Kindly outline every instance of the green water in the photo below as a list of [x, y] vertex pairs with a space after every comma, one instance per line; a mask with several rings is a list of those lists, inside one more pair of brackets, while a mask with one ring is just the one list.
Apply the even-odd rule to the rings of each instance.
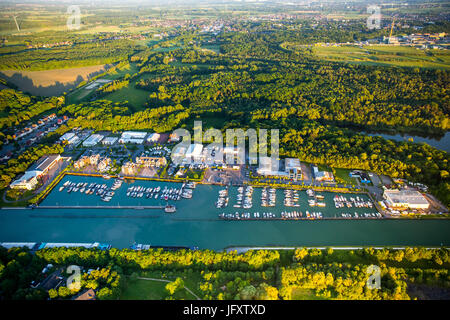
[[[450, 245], [450, 220], [325, 220], [303, 221], [224, 221], [217, 218], [220, 212], [242, 212], [267, 211], [278, 212], [288, 209], [283, 206], [283, 194], [280, 189], [277, 193], [277, 208], [260, 208], [260, 188], [255, 188], [252, 209], [239, 209], [233, 208], [236, 190], [231, 189], [229, 206], [225, 209], [217, 209], [214, 205], [221, 187], [198, 185], [194, 192], [193, 198], [176, 201], [177, 210], [176, 214], [165, 214], [162, 210], [102, 209], [68, 209], [0, 210], [0, 241], [63, 242], [105, 242], [117, 247], [127, 247], [135, 242], [156, 245], [193, 246], [218, 250], [230, 246], [307, 246], [414, 245], [436, 246], [443, 245]], [[132, 184], [124, 183], [109, 203], [102, 202], [98, 196], [76, 193], [58, 192], [59, 187], [67, 180], [75, 182], [94, 182], [111, 185], [113, 180], [75, 176], [66, 176], [44, 201], [41, 205], [150, 205], [165, 204], [165, 201], [142, 198], [130, 198], [126, 196], [127, 188], [132, 185], [146, 187], [159, 185], [178, 186], [182, 185], [149, 181], [136, 181]], [[332, 193], [321, 193], [325, 196], [326, 208], [311, 208], [306, 204], [307, 196], [301, 191], [300, 208], [294, 208], [301, 211], [321, 211], [325, 216], [332, 217], [339, 212], [375, 212], [375, 209], [361, 208], [334, 209]]]

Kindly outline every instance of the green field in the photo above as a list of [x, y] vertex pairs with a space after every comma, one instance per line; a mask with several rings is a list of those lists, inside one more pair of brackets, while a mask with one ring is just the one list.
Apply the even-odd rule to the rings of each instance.
[[349, 174], [351, 170], [349, 169], [347, 169], [335, 168], [335, 174], [336, 178], [340, 178], [341, 179], [347, 184], [352, 185], [357, 185], [357, 179], [355, 178], [350, 177]]
[[[137, 280], [128, 282], [127, 285], [120, 298], [122, 300], [164, 300], [170, 296], [165, 287], [167, 284], [167, 282], [155, 281], [150, 280], [137, 279]], [[197, 299], [190, 293], [186, 289], [182, 289], [174, 294], [177, 299], [192, 300]]]
[[450, 69], [450, 53], [448, 50], [430, 49], [424, 50], [413, 47], [380, 45], [381, 46], [364, 46], [346, 45], [344, 46], [335, 46], [329, 47], [317, 46], [313, 48], [313, 52], [316, 56], [326, 60], [353, 63], [359, 63], [369, 65], [378, 65], [389, 66], [408, 67], [437, 68]]

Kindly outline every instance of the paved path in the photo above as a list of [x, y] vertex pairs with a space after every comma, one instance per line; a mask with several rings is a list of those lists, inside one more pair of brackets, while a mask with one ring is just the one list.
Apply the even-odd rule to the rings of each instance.
[[[144, 280], [155, 281], [164, 282], [168, 283], [172, 281], [162, 279], [154, 278], [139, 277], [136, 279]], [[196, 297], [197, 300], [201, 300], [198, 296], [187, 287], [185, 286], [184, 288], [195, 297]]]

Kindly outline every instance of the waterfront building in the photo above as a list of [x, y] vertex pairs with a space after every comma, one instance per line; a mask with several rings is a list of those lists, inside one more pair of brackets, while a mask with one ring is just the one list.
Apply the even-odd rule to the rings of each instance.
[[136, 164], [145, 166], [146, 167], [161, 167], [167, 165], [167, 161], [165, 157], [156, 157], [141, 155], [142, 156], [136, 158]]
[[105, 157], [98, 163], [97, 167], [99, 171], [106, 171], [108, 169], [111, 162], [111, 159], [107, 157]]
[[10, 184], [11, 189], [22, 189], [33, 190], [36, 186], [38, 183], [37, 177], [38, 175], [34, 172], [26, 172], [18, 179], [17, 179]]
[[35, 188], [38, 182], [38, 178], [48, 173], [48, 171], [54, 167], [61, 159], [61, 157], [58, 153], [53, 155], [48, 155], [42, 157], [37, 161], [18, 179], [17, 179], [10, 184], [10, 187], [16, 189], [26, 189], [31, 190]]
[[270, 157], [259, 157], [259, 166], [257, 170], [258, 175], [273, 176], [281, 176], [286, 177], [287, 173], [283, 171], [280, 171], [279, 160], [277, 159], [273, 159]]
[[87, 138], [83, 143], [83, 146], [87, 147], [94, 146], [100, 142], [103, 138], [105, 136], [98, 134], [93, 134]]
[[419, 191], [407, 189], [400, 190], [396, 189], [392, 189], [390, 190], [385, 190], [383, 196], [388, 207], [398, 209], [404, 209], [408, 208], [413, 209], [429, 209], [429, 203], [427, 200]]
[[148, 132], [125, 131], [124, 131], [121, 136], [118, 143], [127, 144], [125, 143], [141, 144], [143, 143]]
[[369, 175], [367, 173], [359, 171], [351, 171], [349, 175], [350, 177], [359, 178], [360, 182], [366, 184], [371, 183], [371, 181]]
[[296, 181], [302, 179], [302, 173], [300, 161], [298, 158], [286, 158], [285, 161], [285, 171], [288, 175], [290, 179], [292, 179]]
[[102, 144], [105, 145], [112, 145], [116, 143], [118, 139], [118, 137], [106, 137], [102, 140]]
[[334, 177], [332, 173], [327, 171], [319, 171], [318, 167], [316, 165], [312, 165], [312, 173], [315, 180], [318, 181], [322, 182], [323, 181], [328, 182], [332, 182], [334, 181]]

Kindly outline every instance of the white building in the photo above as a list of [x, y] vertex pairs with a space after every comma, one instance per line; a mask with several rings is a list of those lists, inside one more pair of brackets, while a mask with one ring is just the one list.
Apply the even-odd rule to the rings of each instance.
[[287, 173], [279, 170], [279, 160], [277, 159], [273, 159], [270, 157], [260, 157], [259, 160], [259, 168], [257, 169], [257, 173], [261, 175], [272, 176], [287, 176]]
[[400, 208], [421, 209], [429, 209], [429, 203], [423, 195], [419, 191], [413, 190], [399, 190], [393, 189], [395, 190], [385, 190], [383, 195], [386, 200], [388, 207], [395, 208]]
[[99, 134], [93, 134], [87, 138], [83, 143], [83, 146], [88, 147], [93, 146], [97, 144], [102, 140], [104, 136]]
[[125, 144], [127, 143], [142, 144], [144, 141], [147, 134], [147, 132], [126, 131], [125, 131], [124, 131], [121, 136], [119, 140], [119, 143]]
[[296, 180], [302, 179], [302, 173], [300, 161], [298, 158], [286, 158], [285, 161], [285, 171], [289, 176], [289, 178]]
[[112, 145], [116, 143], [118, 139], [118, 137], [106, 137], [102, 140], [102, 144], [105, 145]]
[[37, 177], [39, 176], [39, 172], [31, 171], [27, 171], [27, 172], [18, 179], [17, 179], [10, 184], [11, 189], [25, 189], [30, 190], [34, 189], [38, 182]]
[[38, 178], [46, 173], [57, 164], [61, 157], [58, 153], [57, 155], [50, 155], [41, 157], [38, 161], [33, 164], [22, 176], [11, 183], [10, 187], [14, 189], [25, 189], [30, 190], [34, 189], [38, 182]]
[[61, 136], [59, 140], [62, 142], [66, 140], [69, 145], [71, 144], [75, 144], [75, 145], [79, 143], [80, 139], [75, 133], [71, 132], [68, 132]]

